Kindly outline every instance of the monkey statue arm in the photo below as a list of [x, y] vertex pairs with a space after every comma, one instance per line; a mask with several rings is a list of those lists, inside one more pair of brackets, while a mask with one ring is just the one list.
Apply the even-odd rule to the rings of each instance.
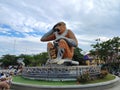
[[72, 39], [65, 37], [64, 39], [68, 44], [69, 45], [75, 47], [77, 47], [77, 44], [75, 40], [73, 39]]
[[57, 41], [61, 39], [64, 39], [68, 44], [69, 45], [75, 47], [77, 47], [78, 43], [78, 42], [75, 36], [71, 30], [68, 30], [68, 34], [67, 37], [62, 36], [58, 37], [55, 41]]
[[42, 36], [41, 41], [50, 41], [55, 39], [55, 37], [54, 30], [53, 29], [49, 31]]

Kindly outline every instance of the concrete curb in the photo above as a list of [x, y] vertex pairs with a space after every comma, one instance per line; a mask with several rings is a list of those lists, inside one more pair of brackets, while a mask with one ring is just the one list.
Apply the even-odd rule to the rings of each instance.
[[107, 89], [112, 87], [118, 84], [120, 80], [120, 78], [116, 76], [117, 77], [113, 80], [105, 82], [92, 84], [82, 85], [70, 85], [60, 86], [56, 86], [42, 85], [37, 85], [25, 84], [13, 82], [12, 84], [12, 88], [15, 90], [96, 90]]

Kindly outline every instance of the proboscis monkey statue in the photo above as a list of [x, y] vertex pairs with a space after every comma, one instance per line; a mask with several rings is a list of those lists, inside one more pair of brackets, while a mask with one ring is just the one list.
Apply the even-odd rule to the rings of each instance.
[[72, 31], [66, 28], [66, 24], [64, 22], [60, 22], [55, 25], [54, 26], [52, 29], [53, 30], [51, 30], [44, 35], [41, 39], [41, 41], [45, 42], [46, 41], [50, 41], [54, 40], [52, 44], [52, 42], [48, 42], [47, 47], [48, 52], [50, 60], [51, 59], [59, 59], [57, 60], [64, 59], [69, 59], [71, 60], [73, 56], [74, 52], [74, 46], [75, 48], [78, 44], [78, 42], [75, 36]]

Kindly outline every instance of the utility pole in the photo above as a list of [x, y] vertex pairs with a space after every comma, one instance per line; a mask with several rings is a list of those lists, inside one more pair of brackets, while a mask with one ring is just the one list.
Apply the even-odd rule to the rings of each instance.
[[16, 40], [14, 39], [13, 51], [13, 52], [15, 56], [15, 52], [16, 44]]

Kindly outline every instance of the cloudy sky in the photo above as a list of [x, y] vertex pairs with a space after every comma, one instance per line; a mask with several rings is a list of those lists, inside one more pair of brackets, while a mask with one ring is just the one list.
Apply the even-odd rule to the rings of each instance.
[[100, 38], [102, 42], [103, 41], [107, 40], [116, 36], [120, 36], [120, 0], [66, 0], [68, 1], [62, 0], [0, 0], [0, 56], [2, 55], [9, 54], [13, 54], [18, 55], [22, 53], [25, 54], [34, 54], [46, 51], [46, 45], [47, 43], [40, 42], [40, 38], [48, 31], [58, 22], [63, 21], [67, 24], [67, 28], [72, 30], [75, 34], [77, 38], [79, 43], [79, 47], [84, 51], [86, 52], [93, 48], [89, 45], [96, 43], [94, 39]]

